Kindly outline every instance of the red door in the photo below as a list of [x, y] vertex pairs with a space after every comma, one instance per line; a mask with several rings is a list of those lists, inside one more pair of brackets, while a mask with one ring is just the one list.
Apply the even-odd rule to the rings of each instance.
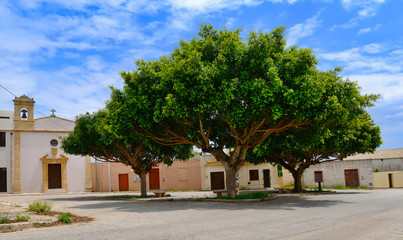
[[157, 168], [153, 168], [155, 169], [151, 169], [151, 171], [149, 173], [149, 179], [150, 185], [150, 189], [160, 189], [160, 184], [159, 169]]
[[347, 170], [344, 170], [345, 174], [345, 181], [346, 187], [353, 187], [351, 188], [359, 187], [359, 182], [358, 169], [351, 169]]
[[128, 174], [119, 174], [119, 191], [128, 191], [129, 189]]

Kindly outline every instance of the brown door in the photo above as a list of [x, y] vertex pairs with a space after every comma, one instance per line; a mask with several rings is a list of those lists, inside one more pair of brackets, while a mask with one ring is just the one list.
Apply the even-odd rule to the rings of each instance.
[[351, 188], [359, 187], [359, 182], [358, 169], [351, 169], [347, 170], [344, 170], [345, 174], [345, 183], [347, 187], [353, 187]]
[[0, 168], [0, 192], [7, 192], [7, 173], [6, 168]]
[[270, 178], [270, 170], [268, 169], [264, 169], [263, 171], [264, 185], [265, 189], [267, 187], [271, 187]]
[[159, 170], [158, 168], [153, 168], [155, 169], [151, 169], [151, 171], [149, 173], [150, 189], [160, 189], [160, 185]]
[[224, 176], [224, 172], [212, 172], [210, 173], [211, 185], [211, 190], [216, 190], [225, 189]]
[[389, 188], [393, 188], [392, 175], [393, 174], [388, 174], [389, 184]]
[[128, 174], [119, 174], [119, 191], [128, 191], [129, 189], [129, 187]]
[[61, 188], [61, 164], [48, 164], [48, 188], [50, 189]]

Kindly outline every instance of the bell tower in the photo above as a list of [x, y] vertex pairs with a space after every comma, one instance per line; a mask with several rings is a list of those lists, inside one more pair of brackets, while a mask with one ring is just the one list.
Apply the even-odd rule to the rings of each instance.
[[35, 101], [31, 98], [28, 97], [24, 95], [20, 96], [22, 97], [15, 97], [14, 102], [14, 129], [25, 130], [30, 130], [34, 129], [34, 105]]

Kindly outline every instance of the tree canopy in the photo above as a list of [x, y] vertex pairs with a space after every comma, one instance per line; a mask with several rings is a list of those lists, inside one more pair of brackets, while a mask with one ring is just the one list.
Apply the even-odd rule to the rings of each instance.
[[281, 134], [274, 134], [270, 136], [253, 151], [248, 153], [248, 160], [253, 163], [270, 162], [280, 164], [292, 173], [294, 180], [294, 191], [302, 191], [301, 180], [302, 174], [306, 168], [312, 165], [318, 164], [322, 162], [342, 159], [348, 156], [359, 153], [374, 152], [377, 147], [382, 143], [380, 135], [380, 128], [376, 126], [370, 116], [365, 109], [372, 106], [374, 101], [378, 99], [379, 95], [362, 95], [356, 83], [348, 80], [344, 80], [332, 72], [332, 78], [329, 78], [328, 85], [328, 94], [337, 98], [342, 106], [339, 114], [332, 118], [314, 120], [305, 126], [298, 128], [289, 129]]
[[310, 48], [287, 47], [283, 27], [278, 27], [269, 33], [250, 31], [246, 41], [240, 37], [241, 30], [232, 31], [225, 29], [217, 30], [209, 25], [203, 25], [197, 36], [187, 41], [180, 41], [178, 46], [168, 55], [153, 61], [136, 60], [136, 70], [129, 72], [121, 72], [124, 82], [123, 90], [113, 89], [111, 100], [107, 105], [110, 130], [120, 137], [132, 131], [165, 146], [189, 144], [211, 154], [224, 165], [226, 172], [226, 187], [230, 197], [235, 197], [235, 174], [245, 162], [246, 153], [264, 141], [271, 135], [306, 125], [314, 121], [330, 119], [334, 119], [342, 114], [345, 107], [339, 98], [328, 94], [328, 81], [338, 75], [338, 71], [320, 72], [317, 67], [317, 59]]
[[186, 160], [192, 156], [192, 149], [190, 145], [167, 146], [160, 145], [132, 133], [122, 137], [117, 137], [106, 130], [106, 123], [105, 119], [107, 111], [101, 110], [92, 114], [88, 113], [80, 115], [76, 118], [76, 125], [74, 131], [63, 139], [61, 147], [66, 153], [83, 156], [88, 155], [100, 161], [115, 162], [119, 162], [131, 167], [136, 174], [140, 175], [141, 181], [141, 192], [142, 196], [146, 196], [146, 174], [155, 166], [162, 162], [168, 165], [172, 164], [173, 160]]

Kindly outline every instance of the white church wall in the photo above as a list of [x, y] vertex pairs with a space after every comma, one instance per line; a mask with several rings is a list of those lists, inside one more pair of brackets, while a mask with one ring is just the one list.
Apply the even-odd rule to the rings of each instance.
[[29, 193], [42, 192], [42, 161], [40, 160], [44, 155], [49, 154], [51, 157], [51, 148], [50, 141], [53, 139], [59, 140], [59, 144], [54, 148], [58, 148], [57, 158], [62, 154], [69, 158], [67, 161], [67, 176], [68, 192], [85, 192], [85, 157], [74, 156], [64, 153], [60, 148], [61, 141], [60, 137], [67, 136], [67, 133], [55, 133], [33, 132], [23, 132], [21, 135], [21, 189], [23, 193]]
[[40, 118], [35, 120], [35, 124], [34, 125], [36, 130], [54, 130], [69, 131], [73, 131], [74, 129], [75, 123], [72, 121], [63, 119], [56, 117], [50, 117], [46, 118]]

